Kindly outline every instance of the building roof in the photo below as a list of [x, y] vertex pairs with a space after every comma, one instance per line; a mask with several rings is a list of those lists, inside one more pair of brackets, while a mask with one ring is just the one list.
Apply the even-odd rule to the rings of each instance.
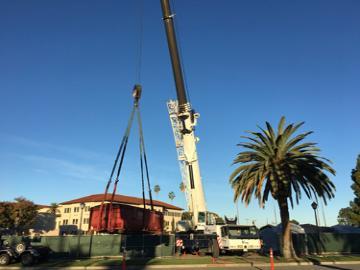
[[50, 208], [50, 206], [48, 205], [44, 205], [36, 204], [37, 208], [40, 209], [46, 208]]
[[[94, 195], [90, 195], [83, 197], [67, 201], [61, 203], [59, 203], [63, 205], [70, 204], [82, 203], [91, 202], [102, 202], [104, 198], [104, 194], [92, 194]], [[115, 194], [114, 199], [113, 201], [119, 203], [133, 204], [142, 205], [143, 203], [143, 199], [141, 198], [129, 196]], [[182, 210], [184, 209], [178, 207], [161, 201], [153, 200], [153, 205], [175, 210]], [[105, 201], [109, 201], [111, 197], [112, 194], [108, 193], [106, 197]], [[150, 200], [145, 200], [147, 205], [150, 205]]]

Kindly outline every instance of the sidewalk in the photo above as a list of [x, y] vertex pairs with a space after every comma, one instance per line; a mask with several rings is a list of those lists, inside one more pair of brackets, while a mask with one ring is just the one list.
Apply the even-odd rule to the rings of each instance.
[[[260, 256], [252, 257], [228, 256], [222, 256], [214, 262], [210, 256], [206, 256], [202, 257], [189, 255], [182, 257], [152, 258], [146, 259], [126, 260], [126, 270], [131, 270], [162, 269], [171, 269], [186, 268], [190, 269], [203, 268], [231, 268], [267, 267], [270, 265], [269, 258]], [[26, 269], [40, 270], [50, 269], [54, 270], [58, 269], [73, 270], [104, 270], [121, 269], [122, 261], [121, 257], [112, 258], [106, 257], [98, 257], [100, 258], [83, 259], [79, 260], [61, 259], [54, 259], [47, 262], [41, 263], [32, 267], [26, 267]], [[314, 256], [310, 256], [297, 261], [286, 261], [281, 258], [275, 258], [275, 266], [280, 266], [329, 265], [354, 264], [360, 264], [360, 256], [330, 256], [324, 257]], [[18, 263], [0, 267], [0, 269], [25, 269]]]

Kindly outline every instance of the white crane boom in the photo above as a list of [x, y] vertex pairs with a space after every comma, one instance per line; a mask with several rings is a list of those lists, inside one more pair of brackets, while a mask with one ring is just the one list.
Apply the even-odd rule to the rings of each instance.
[[175, 143], [177, 151], [180, 168], [184, 184], [186, 188], [186, 195], [189, 211], [193, 213], [193, 222], [196, 230], [204, 230], [206, 214], [206, 205], [200, 172], [198, 158], [196, 148], [196, 144], [198, 140], [194, 133], [195, 128], [199, 114], [191, 110], [189, 102], [185, 112], [179, 113], [178, 104], [176, 100], [170, 100], [167, 104], [174, 135]]

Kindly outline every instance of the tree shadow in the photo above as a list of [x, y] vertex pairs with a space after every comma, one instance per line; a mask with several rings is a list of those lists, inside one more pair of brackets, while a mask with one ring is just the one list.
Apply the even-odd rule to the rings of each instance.
[[[353, 254], [355, 253], [359, 254], [360, 252], [360, 233], [332, 233], [332, 238], [336, 241], [337, 245], [337, 251], [342, 254]], [[338, 248], [340, 245], [340, 249]]]
[[308, 258], [308, 260], [312, 262], [315, 265], [320, 266], [324, 268], [334, 269], [343, 270], [352, 270], [352, 269], [340, 267], [338, 266], [330, 265], [322, 264], [320, 260], [313, 258]]
[[[159, 235], [147, 234], [113, 234], [111, 235], [82, 235], [79, 242], [78, 236], [45, 236], [41, 237], [41, 244], [51, 249], [52, 251], [51, 257], [54, 261], [54, 263], [64, 261], [77, 259], [102, 258], [94, 266], [115, 267], [119, 267], [122, 263], [124, 257], [126, 265], [136, 266], [137, 269], [145, 269], [150, 261], [155, 258], [171, 256], [175, 255], [175, 235], [169, 235], [163, 234]], [[41, 264], [36, 266], [40, 268], [46, 266]]]

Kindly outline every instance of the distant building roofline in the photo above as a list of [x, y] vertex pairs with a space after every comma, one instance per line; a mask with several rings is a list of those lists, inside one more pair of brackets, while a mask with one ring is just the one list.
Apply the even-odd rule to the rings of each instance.
[[37, 208], [37, 209], [50, 208], [50, 206], [48, 205], [35, 204]]
[[[62, 205], [91, 202], [96, 202], [109, 201], [112, 195], [113, 194], [107, 193], [104, 201], [104, 194], [94, 194], [78, 198], [60, 203]], [[114, 202], [118, 203], [122, 203], [133, 204], [142, 205], [143, 203], [143, 199], [141, 198], [130, 196], [115, 194], [114, 198]], [[153, 200], [153, 205], [156, 206], [174, 210], [184, 210], [181, 208], [161, 201], [155, 200]], [[150, 205], [150, 200], [145, 200], [146, 205]]]

